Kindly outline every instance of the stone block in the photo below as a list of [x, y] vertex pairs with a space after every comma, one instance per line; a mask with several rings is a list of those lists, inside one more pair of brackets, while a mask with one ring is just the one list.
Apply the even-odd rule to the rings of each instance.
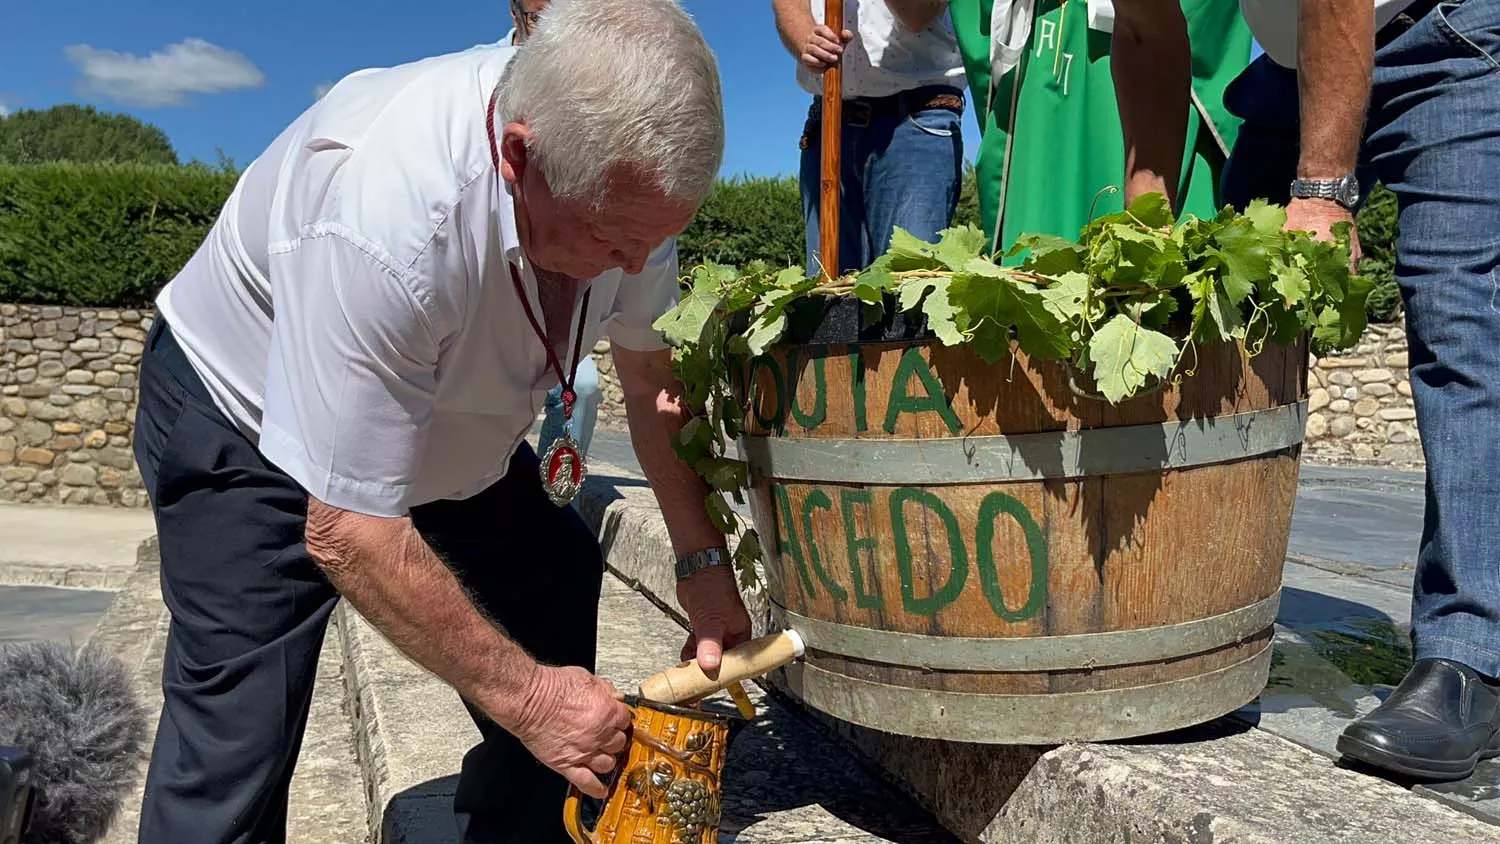
[[77, 316], [70, 315], [59, 318], [57, 323], [60, 331], [76, 332], [79, 326], [80, 321]]
[[1310, 391], [1309, 396], [1309, 412], [1316, 412], [1328, 406], [1330, 402], [1330, 396], [1329, 391], [1323, 388], [1317, 388]]
[[34, 467], [28, 466], [11, 466], [0, 469], [0, 481], [13, 483], [18, 482], [25, 483], [33, 481], [36, 477], [39, 470]]
[[126, 470], [134, 468], [134, 458], [131, 452], [122, 448], [112, 447], [107, 447], [97, 452], [96, 460], [100, 465]]
[[1387, 383], [1379, 382], [1374, 382], [1362, 386], [1361, 390], [1364, 395], [1379, 398], [1391, 395], [1396, 392], [1396, 388]]
[[120, 346], [120, 353], [129, 356], [138, 356], [142, 354], [144, 350], [144, 346], [141, 342], [134, 340], [122, 340]]
[[96, 484], [98, 473], [94, 467], [84, 464], [72, 464], [62, 468], [58, 476], [63, 485], [78, 487], [91, 487]]
[[57, 352], [61, 352], [68, 348], [67, 344], [58, 339], [46, 338], [33, 341], [34, 345], [37, 350]]
[[8, 327], [7, 334], [9, 337], [23, 339], [31, 339], [36, 336], [32, 324], [25, 322], [21, 322]]
[[23, 385], [34, 382], [37, 377], [37, 370], [34, 368], [16, 369], [13, 374], [15, 382]]
[[124, 325], [112, 328], [111, 332], [114, 336], [123, 340], [132, 340], [143, 343], [146, 339], [146, 332], [139, 327]]
[[82, 426], [74, 422], [68, 422], [61, 421], [53, 423], [53, 431], [58, 434], [73, 435], [82, 433]]
[[70, 370], [65, 373], [65, 379], [67, 383], [74, 384], [87, 384], [93, 382], [93, 374], [86, 370]]
[[67, 456], [69, 461], [73, 463], [89, 463], [92, 459], [92, 455], [84, 451], [71, 451]]
[[1378, 400], [1371, 398], [1363, 398], [1356, 403], [1352, 409], [1353, 413], [1358, 417], [1366, 417], [1373, 416], [1380, 408]]
[[48, 401], [34, 400], [29, 403], [30, 415], [37, 419], [52, 422], [57, 422], [70, 419], [71, 414], [68, 408], [53, 401], [50, 396]]
[[[83, 423], [93, 425], [100, 425], [110, 418], [107, 402], [105, 398], [97, 396], [91, 396], [75, 403], [73, 410], [73, 417]], [[92, 388], [96, 391], [100, 388]]]
[[1329, 425], [1329, 433], [1335, 437], [1343, 437], [1353, 433], [1355, 426], [1352, 418], [1345, 416], [1340, 416], [1333, 419]]
[[62, 364], [69, 369], [76, 368], [84, 363], [83, 357], [70, 350], [61, 353], [60, 359]]
[[15, 452], [18, 447], [18, 443], [16, 437], [9, 435], [0, 435], [0, 463], [10, 463], [15, 457]]
[[22, 447], [17, 454], [17, 458], [20, 462], [40, 466], [51, 466], [56, 458], [52, 452], [42, 448], [30, 447]]
[[82, 447], [82, 439], [77, 436], [60, 436], [54, 438], [48, 446], [53, 452], [66, 452]]
[[90, 384], [67, 384], [60, 388], [64, 394], [77, 397], [97, 395], [102, 392], [103, 388]]
[[1398, 394], [1404, 397], [1410, 398], [1412, 395], [1412, 389], [1409, 381], [1404, 380], [1397, 383], [1396, 388]]
[[89, 360], [85, 366], [86, 370], [92, 373], [97, 373], [103, 371], [112, 371], [115, 365], [106, 359]]
[[1409, 356], [1407, 352], [1403, 351], [1386, 355], [1385, 366], [1395, 369], [1405, 370], [1409, 365]]
[[39, 354], [32, 354], [20, 357], [15, 363], [15, 368], [37, 367], [41, 359]]
[[[93, 383], [102, 387], [111, 388], [119, 384], [121, 376], [118, 372], [109, 369], [95, 372], [92, 378]], [[102, 362], [106, 366], [110, 365], [106, 362]]]
[[119, 402], [128, 403], [134, 401], [135, 397], [134, 390], [115, 387], [104, 390], [104, 398], [112, 402]]
[[1346, 399], [1341, 398], [1331, 402], [1328, 409], [1332, 413], [1339, 414], [1348, 413], [1352, 406], [1352, 403]]
[[112, 436], [108, 438], [107, 445], [118, 448], [125, 448], [129, 446], [130, 442], [128, 438], [124, 436]]
[[35, 480], [39, 484], [44, 487], [51, 487], [57, 483], [57, 475], [55, 470], [51, 469], [44, 469], [38, 473]]
[[1398, 407], [1389, 407], [1379, 411], [1379, 417], [1384, 420], [1389, 421], [1404, 421], [1413, 420], [1417, 417], [1414, 408]]
[[1368, 443], [1358, 443], [1353, 448], [1353, 456], [1359, 459], [1371, 459], [1376, 456], [1375, 447]]
[[84, 445], [89, 448], [96, 449], [104, 447], [108, 442], [108, 438], [105, 432], [101, 430], [96, 430], [88, 433], [84, 440]]
[[1328, 422], [1326, 417], [1321, 413], [1314, 413], [1309, 416], [1306, 425], [1305, 437], [1309, 439], [1315, 439], [1323, 436], [1327, 433], [1328, 427]]
[[34, 331], [36, 336], [45, 338], [56, 336], [59, 329], [58, 322], [54, 320], [43, 320], [34, 324]]
[[43, 306], [40, 310], [40, 316], [45, 319], [60, 319], [63, 315], [63, 309], [59, 306]]
[[32, 384], [17, 385], [17, 390], [15, 394], [25, 398], [42, 398], [50, 395], [52, 388], [45, 384]]
[[123, 473], [119, 470], [109, 467], [104, 467], [97, 470], [96, 482], [99, 487], [107, 489], [114, 489], [121, 486], [124, 478]]
[[1392, 423], [1387, 427], [1386, 436], [1388, 442], [1398, 444], [1410, 442], [1412, 438], [1410, 430], [1405, 426], [1400, 423]]
[[25, 417], [28, 412], [27, 403], [20, 399], [12, 397], [7, 397], [0, 401], [0, 412], [12, 417]]
[[[100, 351], [100, 342], [98, 338], [89, 336], [84, 336], [72, 342], [69, 347], [72, 351], [79, 352], [95, 352]], [[80, 330], [84, 333], [89, 333], [86, 327]]]
[[125, 422], [113, 421], [104, 423], [103, 428], [105, 433], [114, 435], [127, 434], [131, 431], [131, 425]]
[[1385, 382], [1389, 382], [1393, 380], [1394, 376], [1391, 370], [1383, 368], [1373, 368], [1359, 371], [1355, 373], [1355, 379], [1360, 383]]
[[67, 371], [66, 367], [58, 360], [47, 360], [39, 363], [38, 368], [38, 373], [41, 377], [50, 378], [56, 378], [64, 375]]
[[28, 418], [20, 423], [18, 432], [20, 443], [24, 446], [41, 446], [51, 440], [53, 434], [50, 423], [38, 419]]

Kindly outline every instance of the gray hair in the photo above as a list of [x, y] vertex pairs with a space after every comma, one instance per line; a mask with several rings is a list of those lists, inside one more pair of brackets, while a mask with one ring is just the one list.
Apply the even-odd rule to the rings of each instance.
[[554, 0], [542, 13], [540, 22], [504, 71], [498, 118], [505, 122], [524, 122], [534, 133], [529, 147], [554, 195], [566, 199], [586, 198], [596, 207], [605, 201], [609, 179], [623, 171], [646, 179], [673, 200], [699, 204], [715, 182], [724, 148], [724, 123], [720, 81], [715, 58], [691, 17], [673, 0]]

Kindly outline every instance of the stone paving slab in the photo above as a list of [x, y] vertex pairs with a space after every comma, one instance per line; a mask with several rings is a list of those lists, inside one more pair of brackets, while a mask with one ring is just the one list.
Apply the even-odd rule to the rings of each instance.
[[99, 621], [112, 602], [115, 593], [103, 590], [66, 589], [43, 586], [0, 586], [0, 643], [30, 641], [53, 641], [76, 647], [84, 643], [97, 627]]
[[[0, 503], [0, 582], [45, 585], [119, 588], [135, 566], [139, 544], [155, 534], [152, 511], [143, 509]], [[74, 581], [30, 579], [47, 570], [72, 573]]]
[[[287, 841], [293, 844], [366, 844], [365, 809], [349, 719], [343, 705], [342, 663], [336, 635], [325, 636], [303, 748], [291, 785]], [[160, 597], [158, 553], [154, 539], [140, 544], [139, 562], [101, 620], [89, 642], [106, 648], [122, 660], [133, 679], [134, 692], [153, 714], [148, 720], [147, 754], [154, 738], [161, 701], [160, 676], [171, 616]], [[144, 757], [138, 766], [137, 779], [123, 803], [121, 811], [102, 844], [136, 844], [139, 812], [147, 761]]]
[[[1431, 789], [1408, 790], [1384, 780], [1337, 767], [1330, 757], [1276, 734], [1276, 718], [1223, 718], [1197, 731], [1145, 741], [1064, 746], [1060, 748], [972, 745], [918, 740], [861, 729], [815, 713], [813, 717], [867, 757], [966, 841], [1089, 844], [1096, 842], [1294, 842], [1310, 844], [1500, 841], [1500, 829], [1453, 809], [1477, 810], [1473, 800], [1441, 803]], [[610, 560], [620, 575], [681, 616], [669, 588], [670, 555], [665, 529], [650, 493], [633, 470], [595, 462], [579, 510], [612, 548]], [[1309, 631], [1358, 631], [1361, 623], [1403, 624], [1410, 598], [1398, 588], [1364, 577], [1353, 567], [1322, 568], [1294, 563], [1287, 566], [1287, 593], [1278, 653]], [[1327, 737], [1343, 728], [1325, 704], [1312, 710], [1327, 723], [1304, 722], [1301, 727]], [[777, 674], [768, 685], [779, 695], [792, 696]], [[1339, 674], [1329, 687], [1344, 694], [1349, 682]]]

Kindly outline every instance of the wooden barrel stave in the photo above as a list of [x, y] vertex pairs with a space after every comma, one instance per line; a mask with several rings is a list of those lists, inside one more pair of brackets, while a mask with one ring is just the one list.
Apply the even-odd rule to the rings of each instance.
[[[899, 478], [908, 462], [881, 460], [879, 446], [959, 448], [968, 442], [1046, 434], [1020, 451], [1036, 477], [1027, 480], [898, 484], [842, 481], [832, 465], [827, 480], [778, 478], [759, 470], [776, 462], [751, 455], [756, 521], [762, 530], [772, 602], [788, 612], [841, 625], [954, 639], [1062, 637], [1157, 628], [1201, 621], [1277, 598], [1297, 477], [1301, 416], [1288, 417], [1298, 428], [1283, 448], [1163, 470], [1061, 477], [1060, 437], [1077, 436], [1079, 472], [1100, 429], [1185, 423], [1188, 430], [1261, 431], [1266, 410], [1296, 410], [1306, 393], [1305, 348], [1271, 346], [1248, 362], [1230, 345], [1204, 350], [1178, 384], [1116, 406], [1076, 395], [1091, 388], [1057, 364], [1030, 364], [1022, 354], [991, 368], [966, 348], [897, 342], [839, 346], [777, 346], [751, 367], [747, 441], [872, 446], [857, 472]], [[985, 698], [996, 713], [1094, 713], [1052, 725], [1052, 740], [1114, 738], [1173, 728], [1209, 709], [1220, 715], [1255, 696], [1238, 699], [1268, 663], [1271, 628], [1269, 623], [1200, 651], [1151, 660], [1045, 670], [939, 670], [826, 651], [810, 639], [806, 673], [817, 677], [809, 703], [866, 726], [917, 735], [914, 719], [896, 713], [925, 711], [918, 701], [927, 693]], [[1019, 741], [1016, 720], [997, 716], [988, 725], [934, 726], [922, 735], [979, 741]], [[1102, 696], [1117, 695], [1123, 712], [1149, 698], [1151, 688], [1166, 696], [1197, 695], [1206, 699], [1188, 705], [1163, 699], [1161, 712], [1096, 718]], [[1162, 461], [1178, 439], [1146, 446], [1145, 464]], [[1043, 584], [1033, 590], [1036, 544], [1044, 546]], [[851, 701], [860, 692], [885, 696], [887, 703]], [[1226, 427], [1223, 419], [1238, 413], [1253, 423]]]

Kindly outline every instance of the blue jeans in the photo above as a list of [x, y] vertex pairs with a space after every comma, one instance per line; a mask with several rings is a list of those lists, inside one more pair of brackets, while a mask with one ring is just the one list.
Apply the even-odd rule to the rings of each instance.
[[[576, 398], [573, 414], [573, 436], [578, 442], [582, 456], [587, 456], [600, 402], [600, 392], [596, 365], [591, 355], [585, 355], [579, 362], [575, 376], [574, 386]], [[543, 403], [544, 419], [539, 435], [537, 451], [538, 455], [544, 455], [548, 447], [563, 433], [562, 388], [560, 384], [547, 393]]]
[[[1381, 30], [1361, 164], [1395, 193], [1399, 206], [1396, 275], [1406, 309], [1411, 385], [1426, 464], [1426, 505], [1413, 594], [1413, 645], [1416, 658], [1448, 658], [1491, 676], [1500, 675], [1500, 0], [1442, 3], [1408, 27], [1400, 22]], [[1247, 119], [1225, 173], [1224, 196], [1239, 206], [1258, 195], [1284, 203], [1296, 163], [1298, 99], [1295, 75], [1259, 59], [1226, 94], [1226, 106]]]
[[[857, 113], [858, 106], [846, 102], [841, 138], [839, 274], [863, 269], [888, 249], [893, 228], [899, 226], [924, 241], [936, 241], [939, 231], [949, 226], [958, 199], [962, 176], [963, 146], [960, 115], [945, 108], [909, 109], [908, 102], [939, 93], [963, 94], [958, 89], [930, 86], [890, 97], [861, 100], [872, 107], [866, 120]], [[801, 140], [800, 186], [806, 229], [806, 268], [809, 276], [819, 270], [819, 240], [821, 157], [821, 97], [811, 108]]]

